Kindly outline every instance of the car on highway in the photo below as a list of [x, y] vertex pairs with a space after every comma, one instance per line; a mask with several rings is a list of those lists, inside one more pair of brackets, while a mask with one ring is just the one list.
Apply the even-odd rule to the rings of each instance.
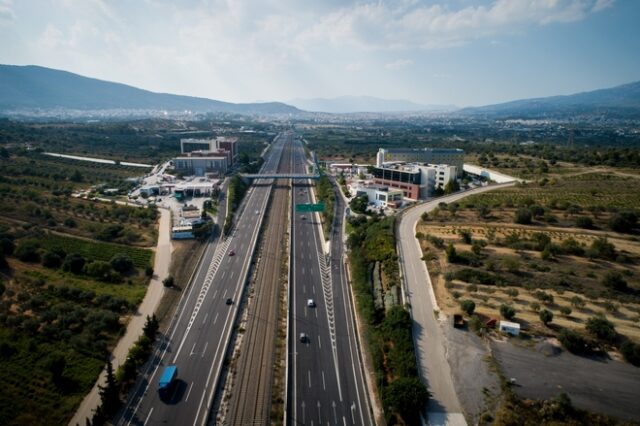
[[227, 306], [228, 305], [232, 305], [233, 304], [233, 300], [231, 298], [227, 298], [225, 302]]
[[233, 250], [232, 249], [229, 253], [229, 256], [233, 256], [235, 255], [235, 251]]
[[255, 210], [255, 214], [258, 215], [259, 215], [260, 211], [259, 213], [259, 210]]
[[312, 308], [316, 306], [316, 304], [314, 300], [312, 299], [308, 299], [307, 302], [307, 307], [308, 307]]
[[304, 215], [299, 218], [302, 220], [306, 220], [306, 215], [305, 217]]
[[305, 333], [300, 333], [299, 338], [300, 342], [305, 343], [309, 341], [309, 336]]

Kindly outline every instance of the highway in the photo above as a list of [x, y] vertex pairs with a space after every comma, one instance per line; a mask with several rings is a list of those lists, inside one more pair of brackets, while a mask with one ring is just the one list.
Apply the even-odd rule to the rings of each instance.
[[454, 387], [449, 364], [446, 359], [443, 342], [445, 338], [434, 313], [438, 308], [431, 282], [418, 241], [415, 237], [416, 227], [421, 214], [433, 210], [440, 202], [451, 203], [470, 195], [488, 191], [515, 184], [509, 183], [483, 187], [438, 198], [405, 211], [401, 217], [398, 232], [398, 251], [404, 284], [404, 294], [410, 306], [413, 323], [412, 333], [420, 378], [431, 393], [426, 411], [428, 424], [434, 426], [460, 426], [467, 425]]
[[[271, 191], [271, 180], [255, 181], [248, 191], [233, 229], [229, 236], [207, 247], [189, 286], [178, 307], [176, 315], [151, 363], [149, 368], [138, 382], [123, 411], [115, 420], [115, 424], [122, 425], [168, 424], [175, 425], [204, 425], [207, 421], [239, 307], [238, 303], [226, 304], [226, 299], [231, 298], [235, 303], [241, 299], [254, 253], [258, 234]], [[163, 368], [170, 364], [178, 365], [178, 380], [173, 392], [167, 401], [160, 400], [157, 391], [159, 377]], [[266, 156], [261, 172], [274, 173], [277, 169], [283, 149], [285, 138], [280, 134], [274, 141]]]
[[[344, 207], [341, 200], [336, 200], [339, 204], [333, 229], [330, 260], [325, 258], [322, 232], [318, 213], [292, 212], [291, 271], [289, 310], [289, 336], [288, 381], [286, 425], [373, 425], [368, 393], [364, 382], [362, 365], [357, 346], [351, 300], [346, 279], [342, 251], [342, 218]], [[304, 181], [293, 185], [293, 204], [314, 202], [309, 181]], [[307, 164], [301, 142], [295, 141], [293, 173], [304, 173]], [[308, 306], [308, 299], [313, 299], [315, 306]], [[306, 337], [303, 342], [299, 335], [303, 333]]]

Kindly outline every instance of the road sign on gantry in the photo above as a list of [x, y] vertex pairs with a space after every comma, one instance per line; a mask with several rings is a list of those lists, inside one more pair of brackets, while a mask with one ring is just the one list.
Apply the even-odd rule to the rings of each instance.
[[324, 211], [325, 206], [324, 203], [320, 203], [314, 204], [311, 203], [307, 204], [304, 203], [300, 204], [296, 204], [296, 211], [299, 212], [320, 212]]

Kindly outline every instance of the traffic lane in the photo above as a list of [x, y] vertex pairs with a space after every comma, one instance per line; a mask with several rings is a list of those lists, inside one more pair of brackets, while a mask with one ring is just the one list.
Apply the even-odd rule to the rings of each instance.
[[[166, 420], [172, 420], [174, 417], [179, 415], [183, 422], [184, 420], [183, 409], [177, 410], [170, 410], [171, 412], [167, 414], [166, 410], [162, 410], [162, 405], [156, 412], [154, 417], [164, 418]], [[182, 368], [179, 368], [180, 376], [189, 378], [188, 377], [192, 376], [191, 371], [190, 365], [194, 364], [184, 360], [174, 359], [175, 363], [182, 366]], [[183, 336], [184, 340], [184, 344], [189, 345], [193, 342], [194, 346], [197, 341], [204, 339], [201, 337], [199, 337], [194, 334], [190, 339], [187, 339], [188, 335], [187, 332], [187, 336]], [[229, 275], [231, 280], [233, 275], [234, 268], [237, 271], [241, 267], [244, 262], [240, 262], [239, 260], [235, 260], [235, 268], [231, 267], [229, 270], [231, 271]], [[196, 392], [200, 390], [199, 388], [201, 383], [194, 380], [193, 385], [190, 385], [190, 390], [193, 391], [195, 385]], [[233, 291], [235, 286], [231, 283], [230, 285], [223, 285], [222, 288]], [[220, 341], [221, 334], [214, 335], [208, 340]], [[238, 241], [242, 241], [243, 237], [242, 232], [236, 235]], [[190, 321], [190, 318], [183, 317], [183, 327], [184, 325], [184, 321]], [[197, 363], [195, 363], [195, 370], [201, 370]], [[149, 416], [153, 411], [152, 407], [148, 412]], [[168, 349], [169, 354], [172, 355], [170, 346]], [[204, 384], [202, 387], [202, 394], [204, 391]], [[176, 390], [180, 390], [182, 388], [178, 386]], [[223, 330], [228, 328], [230, 326], [225, 326]], [[202, 303], [207, 304], [207, 299]], [[196, 297], [198, 296], [198, 293], [195, 293]], [[204, 275], [206, 275], [206, 271], [204, 271]], [[226, 322], [230, 321], [227, 318]], [[240, 259], [240, 255], [239, 257], [235, 259], [239, 259]], [[214, 291], [214, 297], [216, 294]], [[238, 277], [240, 274], [238, 272]], [[207, 296], [210, 294], [208, 292]], [[175, 344], [176, 342], [171, 342]], [[186, 329], [186, 325], [184, 328]]]

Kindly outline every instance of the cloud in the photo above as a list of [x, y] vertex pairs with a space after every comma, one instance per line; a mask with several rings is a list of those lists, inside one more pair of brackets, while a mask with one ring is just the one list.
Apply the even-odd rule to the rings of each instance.
[[387, 62], [384, 66], [385, 68], [391, 70], [397, 70], [405, 68], [413, 64], [413, 60], [409, 59], [398, 59], [398, 60], [388, 63]]
[[0, 23], [5, 22], [10, 22], [15, 20], [15, 15], [13, 9], [12, 0], [0, 0]]
[[458, 46], [475, 39], [516, 32], [530, 26], [572, 22], [582, 20], [590, 13], [597, 12], [610, 5], [612, 0], [494, 0], [490, 4], [453, 9], [445, 4], [423, 4], [417, 1], [364, 3], [338, 9], [321, 18], [303, 35], [303, 39], [316, 42], [328, 41], [338, 44], [349, 44], [372, 49], [393, 49], [432, 48]]
[[345, 70], [351, 72], [356, 72], [362, 70], [364, 66], [363, 65], [362, 63], [357, 62], [355, 63], [350, 63], [345, 66]]
[[615, 0], [597, 0], [592, 9], [593, 12], [598, 12], [612, 6]]

